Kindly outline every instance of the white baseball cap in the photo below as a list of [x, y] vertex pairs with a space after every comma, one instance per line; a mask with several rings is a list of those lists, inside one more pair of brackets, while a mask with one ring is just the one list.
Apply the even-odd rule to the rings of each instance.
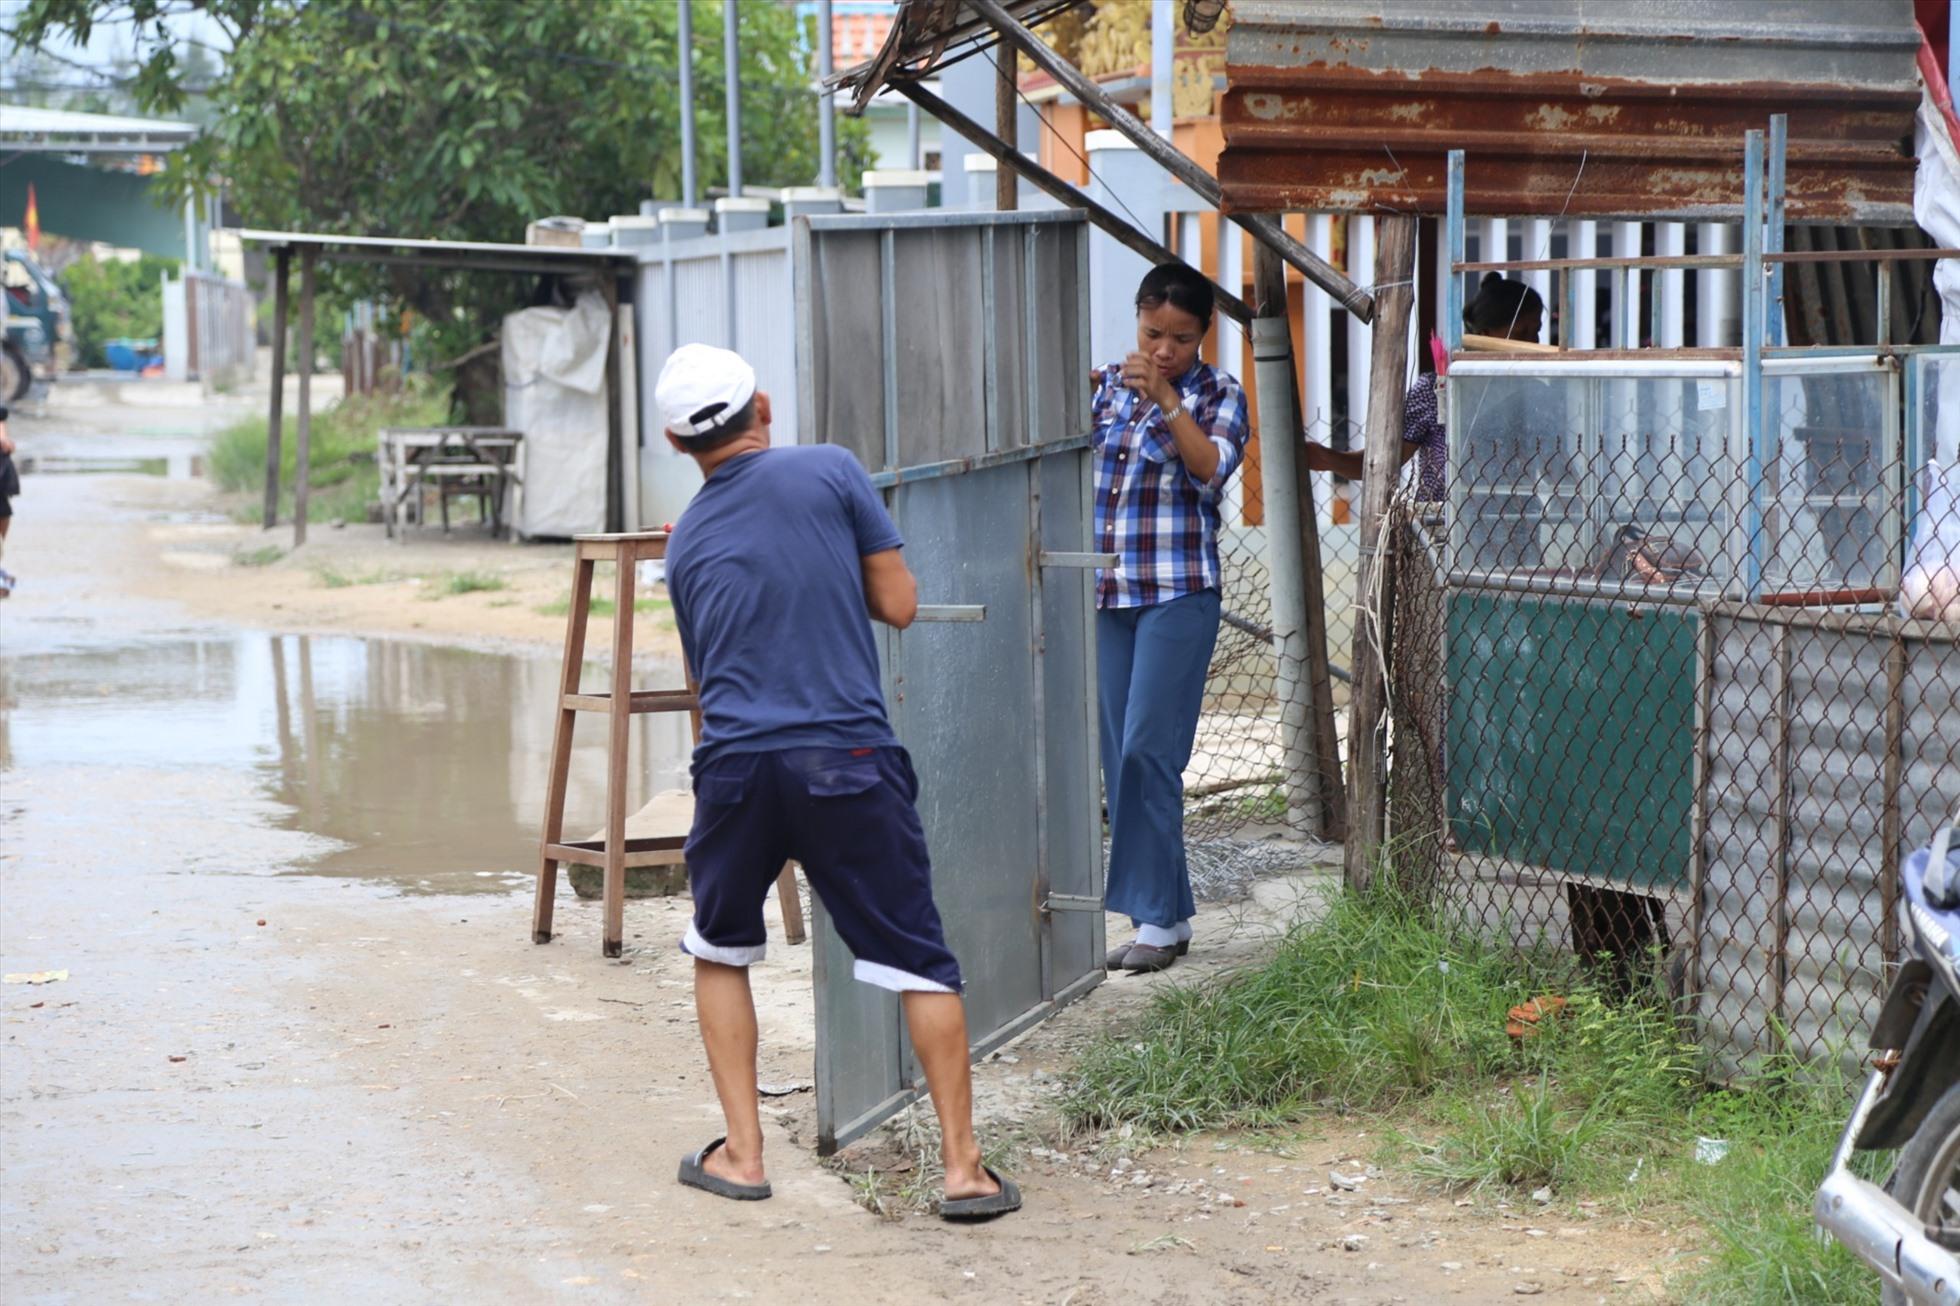
[[663, 365], [655, 387], [655, 400], [668, 432], [683, 439], [716, 434], [747, 405], [756, 392], [755, 370], [738, 353], [699, 343], [689, 343], [674, 351]]

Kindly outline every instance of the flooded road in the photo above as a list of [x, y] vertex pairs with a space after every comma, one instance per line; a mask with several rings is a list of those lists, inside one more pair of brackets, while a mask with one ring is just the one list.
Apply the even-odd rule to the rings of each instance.
[[[336, 844], [296, 869], [305, 874], [369, 877], [406, 889], [447, 892], [509, 889], [534, 875], [559, 670], [551, 657], [468, 651], [409, 642], [240, 632], [119, 642], [73, 637], [37, 640], [20, 631], [20, 651], [0, 664], [0, 773], [106, 766], [170, 769], [214, 768], [239, 773], [286, 810], [275, 824]], [[686, 787], [687, 718], [675, 714], [635, 719], [632, 808], [660, 790]], [[575, 734], [567, 823], [580, 837], [603, 822], [605, 755], [603, 721], [588, 716]], [[7, 652], [16, 653], [16, 631], [9, 622]], [[604, 674], [591, 665], [588, 684]]]

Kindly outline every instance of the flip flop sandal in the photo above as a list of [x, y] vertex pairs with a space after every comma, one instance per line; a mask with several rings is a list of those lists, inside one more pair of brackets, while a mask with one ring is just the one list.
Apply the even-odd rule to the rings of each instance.
[[[1108, 956], [1103, 958], [1103, 971], [1121, 971], [1125, 957], [1129, 957], [1129, 949], [1144, 946], [1139, 943], [1126, 943], [1121, 947], [1110, 947]], [[1192, 950], [1192, 941], [1188, 939], [1178, 939], [1178, 958]]]
[[942, 1200], [939, 1207], [940, 1218], [950, 1221], [973, 1221], [990, 1219], [1019, 1210], [1022, 1204], [1020, 1191], [1014, 1181], [1002, 1176], [991, 1168], [982, 1166], [997, 1183], [1000, 1189], [994, 1193], [976, 1197]]
[[726, 1138], [722, 1136], [681, 1161], [678, 1178], [682, 1185], [696, 1188], [714, 1195], [738, 1201], [758, 1201], [772, 1197], [772, 1186], [767, 1182], [757, 1185], [737, 1183], [711, 1174], [705, 1169], [705, 1162], [709, 1154], [726, 1143]]

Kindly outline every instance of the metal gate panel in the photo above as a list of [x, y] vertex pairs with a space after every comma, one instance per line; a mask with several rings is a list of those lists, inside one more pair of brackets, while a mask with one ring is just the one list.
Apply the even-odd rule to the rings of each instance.
[[[1093, 592], [1087, 561], [1090, 477], [1082, 428], [1087, 419], [1086, 232], [1078, 214], [1046, 213], [818, 217], [797, 222], [800, 439], [850, 447], [884, 491], [921, 589], [922, 619], [906, 632], [880, 630], [887, 705], [921, 780], [919, 809], [934, 863], [934, 894], [965, 979], [969, 1034], [976, 1056], [1015, 1036], [1101, 980], [1103, 867], [1094, 703]], [[851, 959], [819, 903], [814, 915], [819, 1150], [827, 1155], [872, 1128], [924, 1091], [894, 994], [853, 981]]]

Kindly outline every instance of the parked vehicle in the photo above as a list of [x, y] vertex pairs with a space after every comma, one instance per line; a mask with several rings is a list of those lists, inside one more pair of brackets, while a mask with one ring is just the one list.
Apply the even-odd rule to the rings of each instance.
[[[1960, 1306], [1960, 811], [1926, 848], [1909, 855], [1901, 869], [1901, 919], [1907, 943], [1906, 954], [1870, 1036], [1874, 1069], [1854, 1109], [1813, 1209], [1819, 1225], [1880, 1274], [1887, 1306]], [[1854, 1152], [1898, 1149], [1896, 1168], [1884, 1189], [1853, 1174], [1848, 1165]]]
[[0, 273], [4, 280], [5, 376], [0, 376], [0, 383], [11, 383], [14, 388], [6, 393], [9, 400], [22, 397], [35, 376], [51, 381], [69, 366], [73, 332], [68, 297], [26, 249], [8, 249]]

